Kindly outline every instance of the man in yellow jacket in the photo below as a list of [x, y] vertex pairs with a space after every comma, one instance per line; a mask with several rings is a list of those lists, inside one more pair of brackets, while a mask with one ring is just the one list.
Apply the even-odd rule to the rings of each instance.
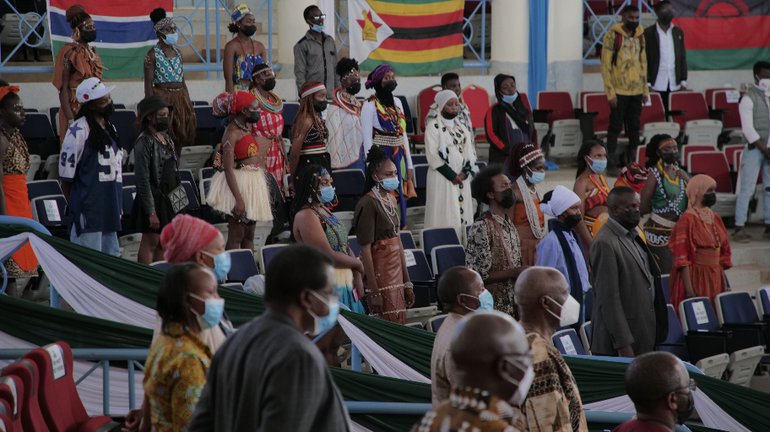
[[[629, 162], [639, 144], [640, 120], [642, 103], [648, 103], [649, 97], [647, 83], [647, 68], [643, 30], [639, 25], [640, 13], [636, 6], [630, 5], [622, 12], [622, 22], [613, 26], [604, 36], [601, 60], [601, 71], [605, 89], [611, 108], [610, 122], [607, 139], [609, 169], [616, 173], [619, 168]], [[629, 140], [629, 146], [626, 152], [620, 155], [616, 154], [618, 136], [624, 126]]]

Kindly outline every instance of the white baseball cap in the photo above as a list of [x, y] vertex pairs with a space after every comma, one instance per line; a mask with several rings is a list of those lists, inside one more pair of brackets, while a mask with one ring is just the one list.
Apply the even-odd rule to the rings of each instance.
[[78, 102], [82, 104], [90, 101], [99, 99], [111, 93], [115, 86], [111, 86], [107, 87], [99, 78], [92, 77], [86, 79], [79, 84], [76, 90], [76, 98]]

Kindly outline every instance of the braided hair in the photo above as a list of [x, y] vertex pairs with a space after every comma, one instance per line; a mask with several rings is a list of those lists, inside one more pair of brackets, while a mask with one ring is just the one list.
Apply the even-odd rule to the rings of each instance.
[[660, 144], [668, 140], [673, 139], [670, 135], [666, 134], [657, 134], [652, 137], [647, 145], [645, 150], [647, 159], [645, 165], [648, 169], [656, 165], [660, 159], [658, 152]]
[[319, 202], [318, 192], [318, 184], [321, 177], [330, 174], [325, 168], [317, 164], [312, 164], [301, 171], [298, 182], [295, 184], [296, 188], [294, 197], [292, 203], [290, 215], [291, 221], [293, 222], [295, 215], [304, 208]]
[[378, 146], [372, 146], [367, 155], [366, 162], [366, 183], [365, 190], [371, 190], [377, 183], [373, 178], [376, 172], [382, 165], [382, 164], [390, 159], [386, 153]]

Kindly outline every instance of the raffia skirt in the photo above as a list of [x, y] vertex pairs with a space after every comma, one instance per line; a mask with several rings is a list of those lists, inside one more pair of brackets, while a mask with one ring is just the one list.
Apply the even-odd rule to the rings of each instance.
[[185, 88], [172, 89], [162, 88], [157, 86], [152, 89], [155, 94], [163, 97], [165, 101], [173, 107], [170, 111], [170, 119], [169, 132], [175, 144], [177, 153], [179, 155], [181, 147], [191, 146], [195, 144], [197, 121], [189, 95]]
[[[260, 168], [251, 166], [244, 166], [234, 170], [237, 185], [245, 203], [246, 217], [249, 221], [264, 222], [270, 222], [274, 219], [271, 205], [271, 196], [267, 181], [265, 171]], [[225, 172], [216, 172], [212, 178], [211, 185], [206, 198], [207, 203], [215, 210], [226, 215], [231, 215], [236, 199], [227, 184]]]

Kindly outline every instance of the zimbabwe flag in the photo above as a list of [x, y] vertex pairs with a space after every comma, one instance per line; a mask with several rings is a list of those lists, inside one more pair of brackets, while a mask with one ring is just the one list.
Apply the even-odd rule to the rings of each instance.
[[361, 64], [362, 69], [371, 70], [381, 63], [387, 63], [393, 66], [396, 73], [404, 75], [417, 75], [437, 73], [463, 67], [463, 37], [462, 33], [464, 6], [464, 0], [367, 0], [368, 5], [387, 26], [392, 30], [393, 34], [382, 41]]
[[770, 60], [770, 0], [672, 0], [676, 17], [674, 23], [684, 31], [688, 65], [689, 69], [698, 70], [751, 69], [757, 60]]

